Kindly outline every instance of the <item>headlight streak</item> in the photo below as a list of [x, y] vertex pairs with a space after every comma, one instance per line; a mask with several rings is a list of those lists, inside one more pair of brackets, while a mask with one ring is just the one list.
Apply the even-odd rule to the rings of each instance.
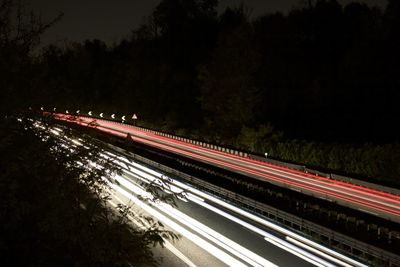
[[152, 216], [156, 218], [161, 221], [175, 231], [181, 234], [214, 256], [230, 266], [244, 267], [247, 266], [210, 243], [198, 236], [194, 234], [156, 210], [143, 202], [134, 196], [115, 184], [109, 183], [109, 186], [126, 197], [136, 205]]
[[50, 128], [50, 132], [56, 135], [60, 135], [60, 133], [58, 131], [51, 129]]
[[[164, 246], [179, 258], [184, 262], [190, 267], [197, 267], [191, 260], [187, 258], [184, 254], [171, 244], [168, 240], [164, 240]], [[139, 221], [135, 218], [129, 215], [127, 215], [128, 219], [129, 219], [138, 227], [143, 230], [147, 230], [148, 224], [144, 221], [143, 220]], [[122, 200], [116, 196], [114, 195], [114, 198], [120, 202], [121, 204], [126, 205], [126, 203]], [[108, 201], [114, 208], [118, 208], [118, 205], [113, 202], [112, 200], [108, 200]], [[113, 194], [110, 190], [107, 191], [111, 194]]]
[[[141, 165], [128, 161], [128, 160], [109, 152], [105, 152], [110, 155], [115, 159], [117, 159], [113, 161], [124, 169], [122, 169], [123, 172], [141, 180], [146, 183], [150, 184], [151, 183], [155, 183], [161, 187], [163, 186], [163, 184], [168, 186], [168, 188], [162, 188], [162, 190], [169, 194], [178, 194], [178, 198], [186, 203], [187, 201], [185, 198], [180, 196], [180, 194], [186, 195], [186, 192], [180, 188], [175, 186], [172, 184], [165, 181], [164, 182], [159, 179], [154, 179], [154, 176], [151, 175], [136, 168], [129, 167], [130, 165], [139, 166]], [[101, 155], [103, 156], [107, 159], [111, 158], [110, 157], [106, 155], [102, 154]]]
[[163, 211], [169, 212], [169, 215], [179, 220], [179, 222], [184, 222], [184, 224], [189, 226], [193, 230], [204, 236], [208, 239], [222, 247], [231, 253], [238, 256], [240, 258], [253, 266], [277, 266], [251, 251], [237, 243], [229, 239], [210, 228], [187, 215], [175, 209], [169, 205], [164, 203], [159, 204], [164, 208]]
[[70, 140], [75, 144], [79, 146], [82, 146], [82, 143], [75, 139]]
[[[289, 231], [282, 227], [274, 224], [261, 218], [222, 201], [219, 199], [200, 191], [185, 184], [167, 177], [172, 192], [182, 192], [183, 190], [193, 192], [186, 195], [188, 199], [204, 207], [207, 206], [212, 209], [217, 209], [203, 201], [206, 199], [248, 218], [286, 235], [286, 240], [340, 265], [345, 266], [351, 266], [350, 264], [357, 266], [364, 267], [367, 266], [350, 258], [318, 244], [299, 235]], [[112, 155], [116, 158], [115, 163], [119, 164], [123, 161], [128, 169], [127, 173], [139, 178], [143, 179], [147, 182], [153, 182], [159, 179], [166, 178], [163, 174], [136, 163], [115, 155], [109, 152], [105, 152]], [[292, 254], [301, 257], [318, 266], [333, 266], [333, 265], [289, 243], [274, 236], [267, 236], [271, 234], [264, 232], [268, 235], [263, 235], [265, 240], [276, 245], [279, 244], [279, 247], [289, 248], [288, 244], [297, 249]], [[126, 179], [120, 176], [114, 177], [123, 185], [128, 188]], [[57, 128], [54, 128], [49, 131], [56, 135], [63, 131]], [[33, 124], [36, 128], [47, 129], [38, 122]], [[70, 141], [77, 145], [84, 145], [80, 142], [66, 137]], [[125, 190], [114, 184], [109, 183], [111, 187], [118, 188], [128, 194]], [[92, 163], [89, 164], [95, 167], [102, 167]], [[64, 144], [61, 144], [63, 148], [70, 148]], [[136, 191], [143, 194], [142, 189]], [[129, 168], [130, 164], [134, 168]], [[191, 238], [197, 239], [192, 236]], [[200, 196], [205, 199], [200, 198]]]
[[[198, 233], [202, 236], [205, 237], [226, 250], [235, 255], [241, 255], [237, 256], [253, 266], [277, 266], [263, 258], [240, 245], [227, 238], [201, 223], [186, 215], [167, 204], [163, 203], [152, 203], [152, 206], [154, 206], [165, 213], [171, 217], [176, 219], [190, 229]], [[136, 195], [149, 195], [149, 193], [147, 192], [120, 176], [116, 176], [120, 184], [130, 190]]]
[[282, 245], [281, 243], [277, 242], [274, 240], [267, 237], [264, 237], [264, 241], [265, 240], [270, 243], [280, 248], [289, 252], [294, 255], [295, 255], [300, 258], [319, 267], [325, 267], [325, 265], [319, 263], [314, 261], [311, 259], [293, 250], [292, 250], [286, 246]]
[[319, 249], [326, 254], [333, 255], [337, 257], [343, 261], [342, 266], [346, 266], [348, 262], [349, 263], [355, 266], [363, 267], [367, 267], [367, 265], [363, 264], [348, 257], [318, 244], [284, 228], [271, 222], [265, 220], [255, 215], [234, 206], [209, 195], [175, 180], [172, 181], [186, 190], [190, 191], [195, 194], [199, 195], [205, 199], [207, 199], [241, 215], [246, 217], [250, 219], [276, 231], [298, 240], [304, 242], [313, 247]]
[[[222, 201], [221, 200], [210, 195], [202, 192], [187, 185], [177, 181], [170, 178], [170, 181], [178, 187], [184, 190], [189, 191], [195, 194], [203, 197], [222, 206], [242, 215], [250, 219], [258, 222], [274, 230], [284, 234], [292, 238], [302, 242], [306, 244], [310, 247], [315, 249], [320, 250], [319, 255], [326, 258], [326, 259], [331, 260], [332, 256], [341, 259], [333, 261], [342, 266], [348, 266], [350, 265], [362, 267], [366, 267], [367, 265], [361, 263], [337, 252], [323, 246], [322, 246], [315, 242], [307, 239], [280, 226], [272, 223], [261, 218]], [[160, 179], [164, 175], [156, 171], [148, 168], [144, 166], [120, 157], [115, 157], [122, 160], [126, 163], [142, 170], [136, 171], [136, 174], [143, 175], [146, 179], [150, 179], [149, 181], [153, 181], [151, 179], [155, 179], [154, 175]], [[196, 201], [190, 194], [188, 200]], [[197, 199], [197, 204], [201, 205], [198, 200]], [[149, 175], [150, 172], [153, 176]]]
[[324, 254], [320, 251], [299, 241], [290, 237], [286, 237], [286, 240], [294, 244], [307, 250], [312, 252], [313, 253], [321, 256], [326, 258], [331, 261], [336, 263], [342, 266], [349, 267], [353, 266], [349, 264], [348, 264], [338, 260], [338, 259], [329, 255], [322, 255]]
[[297, 256], [302, 255], [301, 258], [313, 264], [318, 263], [317, 265], [320, 266], [333, 267], [335, 266], [315, 256], [314, 255], [294, 246], [289, 243], [274, 236], [265, 231], [237, 218], [232, 215], [225, 212], [208, 204], [204, 202], [198, 202], [197, 200], [188, 198], [192, 201], [228, 219], [252, 231], [253, 232], [258, 234], [269, 240], [273, 240], [281, 245], [280, 247], [292, 254]]
[[[279, 239], [262, 230], [255, 227], [248, 223], [238, 219], [237, 218], [218, 209], [198, 199], [192, 197], [193, 193], [186, 198], [212, 211], [253, 231], [265, 237], [267, 241], [272, 240], [274, 241], [273, 245], [279, 244], [280, 248], [285, 250], [292, 254], [297, 256], [315, 265], [320, 266], [328, 266], [332, 267], [333, 265], [299, 248], [294, 246], [287, 242]], [[153, 182], [156, 178], [148, 173], [156, 174], [159, 179], [163, 175], [155, 171], [147, 168], [139, 164], [133, 162], [129, 162], [126, 160], [122, 160], [127, 164], [143, 169], [141, 170], [129, 168], [131, 170], [126, 172], [131, 174], [133, 172], [135, 173], [134, 177], [141, 178], [149, 182]], [[185, 220], [183, 215], [174, 211], [172, 211], [176, 217], [180, 218], [180, 220]], [[336, 259], [335, 263], [342, 263], [342, 266], [349, 266], [349, 265]], [[328, 260], [333, 257], [320, 252], [320, 256], [327, 256]], [[121, 158], [113, 154], [114, 158], [121, 159]]]

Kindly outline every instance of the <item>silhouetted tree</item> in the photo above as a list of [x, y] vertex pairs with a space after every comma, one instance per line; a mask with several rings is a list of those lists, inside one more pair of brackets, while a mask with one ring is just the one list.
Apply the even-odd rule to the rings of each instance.
[[28, 102], [38, 101], [35, 92], [30, 89], [35, 76], [32, 69], [31, 51], [39, 43], [41, 34], [59, 20], [62, 16], [62, 14], [48, 23], [43, 23], [38, 16], [31, 12], [27, 12], [26, 7], [21, 1], [7, 0], [0, 0], [0, 85], [2, 89], [2, 95], [0, 105], [0, 114], [28, 104]]
[[[200, 102], [202, 107], [207, 113], [206, 121], [208, 129], [213, 129], [218, 140], [230, 140], [239, 134], [241, 127], [252, 122], [254, 108], [257, 102], [257, 91], [254, 84], [253, 76], [258, 66], [258, 56], [257, 49], [254, 45], [254, 36], [252, 26], [243, 18], [243, 23], [238, 25], [236, 29], [232, 29], [227, 32], [222, 32], [217, 46], [209, 63], [200, 68], [199, 81], [201, 84], [201, 93]], [[235, 13], [243, 16], [243, 13]], [[225, 12], [231, 13], [229, 9]]]

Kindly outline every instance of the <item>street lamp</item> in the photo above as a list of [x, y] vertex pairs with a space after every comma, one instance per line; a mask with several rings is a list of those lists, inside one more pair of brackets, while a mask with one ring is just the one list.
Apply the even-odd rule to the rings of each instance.
[[44, 108], [43, 107], [40, 108], [43, 112]]
[[92, 111], [89, 111], [88, 114], [90, 116], [92, 116]]
[[113, 119], [115, 119], [115, 114], [112, 114], [111, 117]]
[[76, 113], [79, 114], [80, 112], [80, 110], [77, 110]]
[[122, 116], [122, 120], [124, 123], [126, 119], [125, 116], [126, 115]]
[[56, 107], [54, 107], [53, 109], [54, 113], [56, 111]]
[[100, 113], [100, 117], [103, 118], [103, 113]]
[[66, 110], [66, 114], [70, 113], [68, 112], [70, 111]]

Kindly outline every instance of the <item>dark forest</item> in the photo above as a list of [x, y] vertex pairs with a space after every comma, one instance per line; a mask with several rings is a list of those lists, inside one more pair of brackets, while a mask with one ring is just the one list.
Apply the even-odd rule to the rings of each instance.
[[254, 18], [245, 6], [231, 7], [219, 14], [217, 10], [218, 0], [163, 0], [140, 27], [132, 30], [128, 38], [109, 46], [100, 40], [88, 40], [82, 43], [66, 43], [63, 47], [51, 45], [38, 49], [41, 33], [57, 21], [61, 16], [46, 24], [22, 15], [13, 20], [11, 8], [5, 0], [0, 10], [0, 81], [2, 89], [1, 112], [43, 107], [48, 109], [92, 111], [96, 114], [138, 114], [138, 125], [262, 154], [266, 152], [275, 158], [362, 177], [384, 180], [398, 179], [400, 155], [398, 121], [400, 106], [397, 102], [400, 96], [400, 2], [389, 0], [385, 11], [356, 2], [343, 6], [335, 0], [310, 1], [286, 14], [270, 13]]
[[[62, 13], [48, 21], [44, 21], [20, 0], [0, 0], [0, 266], [159, 266], [163, 261], [156, 258], [155, 247], [164, 247], [166, 240], [174, 242], [182, 237], [155, 219], [121, 204], [109, 205], [112, 195], [109, 184], [119, 184], [116, 178], [123, 170], [116, 164], [118, 156], [104, 156], [111, 143], [158, 159], [157, 166], [171, 162], [183, 170], [190, 170], [215, 188], [236, 189], [231, 194], [236, 198], [242, 194], [254, 203], [258, 200], [301, 217], [300, 232], [304, 218], [348, 234], [371, 240], [366, 251], [374, 241], [396, 253], [398, 226], [378, 220], [367, 221], [374, 213], [363, 216], [370, 211], [350, 207], [337, 209], [336, 202], [312, 194], [306, 195], [286, 185], [299, 183], [300, 179], [282, 186], [244, 176], [244, 162], [233, 172], [223, 168], [230, 160], [214, 165], [209, 164], [214, 159], [210, 153], [209, 161], [195, 160], [176, 153], [141, 143], [125, 132], [119, 139], [87, 129], [54, 119], [52, 112], [86, 115], [90, 112], [93, 116], [121, 122], [122, 115], [128, 117], [126, 123], [253, 154], [253, 159], [260, 156], [296, 164], [318, 171], [337, 174], [400, 189], [400, 134], [399, 130], [400, 104], [400, 0], [389, 0], [385, 10], [357, 2], [342, 5], [336, 0], [309, 0], [286, 13], [266, 13], [255, 18], [244, 4], [219, 11], [218, 0], [162, 0], [138, 28], [126, 29], [127, 37], [110, 45], [98, 39], [57, 45], [40, 43], [43, 33], [64, 18]], [[170, 179], [164, 172], [159, 179], [151, 180], [145, 189], [155, 199], [176, 206], [177, 193], [163, 194]], [[394, 199], [386, 210], [397, 208]], [[247, 238], [252, 232], [241, 226]], [[363, 199], [363, 203], [374, 194], [369, 192]], [[137, 218], [144, 223], [132, 227]], [[88, 127], [97, 123], [89, 117]], [[256, 167], [251, 167], [247, 173], [255, 173]], [[276, 174], [277, 180], [283, 180], [283, 174]], [[262, 244], [269, 240], [262, 235]], [[346, 193], [347, 200], [355, 194]], [[54, 134], [55, 125], [61, 129]]]

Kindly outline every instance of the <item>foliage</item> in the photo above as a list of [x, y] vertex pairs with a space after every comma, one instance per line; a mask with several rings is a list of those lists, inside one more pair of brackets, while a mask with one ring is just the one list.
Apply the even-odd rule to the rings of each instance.
[[34, 70], [32, 63], [31, 52], [39, 43], [41, 34], [59, 20], [62, 18], [62, 13], [52, 20], [46, 23], [42, 22], [39, 16], [32, 12], [28, 12], [25, 5], [21, 1], [9, 0], [0, 0], [0, 86], [2, 89], [2, 96], [0, 102], [0, 114], [8, 110], [23, 106], [29, 99], [35, 101], [35, 92], [30, 90], [32, 86], [34, 78]]
[[[18, 124], [14, 118], [1, 120], [0, 145], [1, 154], [0, 161], [1, 171], [0, 188], [1, 200], [0, 253], [3, 266], [156, 266], [157, 262], [152, 257], [151, 246], [164, 244], [161, 237], [175, 239], [176, 235], [163, 229], [162, 225], [138, 212], [133, 213], [121, 206], [121, 213], [116, 212], [108, 203], [109, 194], [103, 177], [118, 172], [111, 160], [106, 160], [100, 156], [101, 148], [86, 149], [81, 146], [74, 147], [72, 151], [62, 147], [59, 140], [32, 126], [30, 121], [24, 120]], [[147, 225], [144, 229], [133, 226], [127, 215], [147, 221]], [[80, 165], [75, 162], [86, 162], [88, 158], [106, 168], [98, 169], [86, 164]]]
[[[243, 18], [243, 22], [234, 29], [221, 35], [212, 57], [209, 63], [199, 68], [199, 78], [201, 93], [199, 100], [206, 115], [206, 128], [213, 129], [216, 140], [220, 141], [230, 142], [233, 137], [237, 136], [242, 126], [253, 123], [252, 119], [257, 101], [257, 91], [254, 85], [253, 75], [257, 67], [258, 54], [255, 48], [251, 26]], [[238, 16], [244, 16], [241, 12]]]
[[398, 162], [400, 158], [400, 146], [398, 143], [394, 144], [383, 144], [377, 145], [371, 143], [357, 146], [349, 144], [343, 144], [333, 143], [331, 144], [297, 140], [286, 141], [282, 141], [275, 143], [271, 143], [267, 150], [270, 156], [287, 161], [305, 165], [310, 167], [321, 168], [334, 173], [349, 175], [373, 182], [384, 184], [391, 186], [400, 187], [400, 182], [399, 178], [400, 170]]

